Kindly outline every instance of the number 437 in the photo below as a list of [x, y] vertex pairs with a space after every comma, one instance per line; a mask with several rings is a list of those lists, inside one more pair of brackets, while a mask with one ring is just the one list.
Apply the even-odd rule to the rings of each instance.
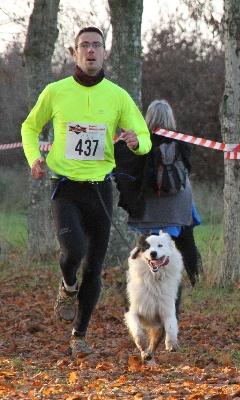
[[96, 153], [98, 145], [99, 140], [93, 140], [85, 139], [87, 140], [80, 139], [77, 144], [75, 148], [75, 151], [79, 153], [79, 155], [82, 155], [82, 153], [86, 156], [94, 156]]

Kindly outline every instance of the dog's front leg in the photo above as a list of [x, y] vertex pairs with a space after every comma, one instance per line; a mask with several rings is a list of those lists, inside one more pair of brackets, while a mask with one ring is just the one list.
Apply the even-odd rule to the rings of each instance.
[[166, 350], [171, 351], [175, 351], [179, 348], [178, 343], [177, 334], [178, 336], [178, 322], [176, 317], [175, 315], [173, 316], [165, 317], [164, 322], [165, 329], [166, 333], [165, 344]]
[[150, 353], [146, 350], [148, 350], [148, 340], [144, 333], [143, 328], [142, 330], [140, 319], [138, 315], [129, 311], [125, 314], [125, 321], [126, 323], [137, 347], [140, 350], [141, 354], [141, 358], [144, 360], [149, 360], [152, 358]]
[[150, 326], [148, 330], [149, 342], [149, 353], [151, 354], [152, 358], [152, 365], [154, 365], [155, 361], [155, 353], [158, 347], [164, 336], [165, 332], [164, 328], [162, 324], [160, 324], [160, 325], [156, 327], [154, 326]]
[[159, 345], [162, 340], [164, 336], [164, 328], [162, 325], [156, 328], [152, 327], [153, 328], [149, 329], [149, 335], [150, 343], [149, 348], [152, 354], [154, 354]]

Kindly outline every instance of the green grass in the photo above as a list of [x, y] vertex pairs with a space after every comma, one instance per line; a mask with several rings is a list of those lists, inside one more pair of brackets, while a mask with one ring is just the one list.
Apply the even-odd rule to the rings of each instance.
[[26, 212], [16, 211], [18, 212], [9, 211], [0, 211], [0, 245], [1, 251], [7, 251], [22, 248], [26, 249], [27, 245], [27, 219]]
[[[0, 175], [0, 186], [1, 190], [0, 205], [0, 257], [4, 254], [17, 249], [26, 249], [27, 243], [27, 217], [26, 215], [27, 211], [29, 183], [29, 171], [26, 165], [15, 165], [14, 168], [7, 167], [5, 168], [1, 168]], [[15, 172], [17, 167], [17, 173]]]
[[196, 244], [199, 250], [202, 257], [203, 266], [204, 274], [204, 280], [206, 284], [210, 283], [210, 285], [218, 282], [219, 277], [219, 273], [223, 266], [222, 265], [223, 262], [222, 251], [224, 245], [223, 238], [223, 224], [218, 223], [214, 225], [210, 222], [205, 221], [202, 225], [199, 226], [194, 229], [194, 235]]
[[223, 225], [219, 223], [214, 225], [210, 222], [205, 221], [199, 226], [195, 228], [194, 232], [194, 236], [199, 248], [200, 252], [204, 254], [208, 254], [210, 248], [214, 253], [218, 254], [219, 252], [222, 248], [223, 244]]
[[[8, 264], [10, 268], [11, 263], [18, 265], [17, 258], [21, 258], [25, 266], [27, 265], [26, 260], [28, 241], [27, 214], [28, 196], [29, 183], [28, 178], [29, 171], [24, 168], [19, 171], [18, 180], [14, 171], [9, 170], [0, 175], [0, 185], [2, 189], [2, 196], [0, 200], [0, 264], [4, 265]], [[217, 277], [221, 268], [223, 243], [223, 228], [222, 224], [223, 216], [223, 207], [222, 188], [210, 185], [196, 183], [193, 187], [194, 201], [202, 221], [202, 224], [194, 229], [195, 240], [203, 260], [204, 274], [203, 278], [206, 284], [213, 284], [217, 282]], [[108, 267], [116, 267], [114, 265]]]
[[206, 287], [211, 286], [218, 282], [222, 268], [223, 257], [222, 256], [224, 244], [223, 237], [223, 196], [222, 187], [211, 184], [197, 184], [193, 184], [193, 189], [194, 201], [201, 219], [202, 223], [201, 225], [194, 228], [194, 233], [195, 241], [203, 260], [204, 275], [202, 278]]
[[240, 297], [240, 293], [236, 285], [232, 284], [225, 288], [218, 287], [216, 286], [211, 288], [212, 291], [206, 290], [205, 282], [199, 282], [201, 283], [197, 286], [197, 290], [194, 289], [190, 294], [188, 291], [183, 292], [183, 296], [185, 311], [193, 309], [193, 304], [197, 304], [200, 302], [207, 304], [207, 308], [201, 310], [202, 313], [206, 312], [215, 311], [217, 307], [218, 312], [222, 312], [227, 313], [234, 318], [238, 313], [239, 303]]

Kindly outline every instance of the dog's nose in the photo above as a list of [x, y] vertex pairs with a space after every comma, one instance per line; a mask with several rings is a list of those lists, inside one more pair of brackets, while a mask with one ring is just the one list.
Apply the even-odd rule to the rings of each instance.
[[155, 259], [157, 255], [157, 252], [155, 251], [151, 251], [150, 254], [151, 258]]

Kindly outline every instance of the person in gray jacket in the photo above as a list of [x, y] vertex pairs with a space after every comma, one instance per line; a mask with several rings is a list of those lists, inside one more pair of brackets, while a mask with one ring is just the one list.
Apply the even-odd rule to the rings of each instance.
[[[153, 101], [149, 106], [145, 117], [151, 137], [152, 143], [152, 149], [148, 154], [137, 159], [134, 157], [124, 165], [124, 160], [128, 159], [122, 155], [126, 150], [125, 144], [120, 139], [115, 145], [115, 154], [117, 166], [115, 170], [117, 187], [120, 192], [119, 203], [118, 205], [124, 208], [128, 213], [128, 224], [132, 230], [148, 234], [158, 234], [160, 230], [169, 233], [182, 255], [185, 268], [190, 281], [193, 287], [195, 285], [199, 275], [199, 265], [201, 265], [201, 256], [195, 243], [193, 231], [195, 225], [199, 225], [201, 222], [193, 202], [193, 197], [191, 184], [188, 176], [191, 166], [189, 159], [191, 154], [191, 145], [180, 141], [176, 141], [183, 162], [187, 170], [187, 174], [184, 189], [173, 195], [169, 196], [160, 196], [153, 184], [154, 179], [154, 169], [155, 159], [158, 155], [159, 151], [159, 146], [163, 143], [171, 143], [174, 139], [169, 138], [155, 134], [154, 131], [158, 128], [169, 130], [176, 131], [176, 124], [172, 108], [165, 99]], [[118, 176], [118, 172], [125, 173], [132, 175], [136, 178], [134, 182], [121, 175]]]

